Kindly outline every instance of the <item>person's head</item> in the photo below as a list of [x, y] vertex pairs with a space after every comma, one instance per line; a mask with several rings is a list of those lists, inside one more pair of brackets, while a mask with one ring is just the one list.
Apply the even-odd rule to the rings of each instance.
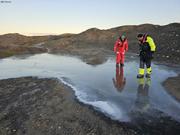
[[127, 38], [126, 37], [123, 33], [120, 37], [121, 41], [123, 41]]
[[143, 39], [144, 34], [140, 33], [137, 35], [138, 42], [139, 40], [141, 42]]

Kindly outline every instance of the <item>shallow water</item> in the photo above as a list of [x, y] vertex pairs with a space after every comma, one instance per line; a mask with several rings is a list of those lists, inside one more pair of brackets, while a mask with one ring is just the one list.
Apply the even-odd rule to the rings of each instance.
[[152, 64], [153, 70], [152, 79], [145, 79], [137, 80], [136, 77], [138, 66], [138, 59], [131, 57], [127, 58], [124, 68], [117, 68], [113, 57], [103, 64], [96, 66], [92, 66], [87, 64], [83, 62], [79, 59], [74, 57], [67, 56], [55, 55], [45, 53], [31, 56], [21, 56], [2, 59], [0, 61], [0, 79], [12, 78], [28, 76], [51, 77], [57, 77], [62, 81], [69, 86], [73, 88], [78, 99], [82, 102], [86, 104], [91, 105], [96, 109], [102, 112], [107, 116], [114, 120], [123, 121], [136, 121], [140, 117], [145, 117], [145, 119], [150, 119], [155, 120], [159, 117], [164, 117], [169, 116], [175, 120], [180, 121], [180, 103], [165, 91], [161, 83], [169, 77], [176, 76], [178, 71], [174, 68], [161, 65]]

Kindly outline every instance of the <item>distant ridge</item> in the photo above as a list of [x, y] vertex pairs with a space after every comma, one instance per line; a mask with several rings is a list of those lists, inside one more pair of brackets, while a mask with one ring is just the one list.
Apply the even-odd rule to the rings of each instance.
[[103, 30], [96, 28], [92, 28], [82, 32], [78, 34], [63, 34], [59, 35], [37, 36], [26, 36], [16, 33], [15, 33], [0, 35], [0, 48], [1, 50], [7, 48], [13, 48], [13, 46], [31, 46], [35, 44], [43, 42], [43, 46], [47, 48], [53, 52], [69, 52], [69, 51], [73, 52], [73, 51], [78, 49], [97, 48], [101, 48], [112, 51], [113, 46], [115, 41], [119, 36], [120, 34], [125, 33], [128, 39], [129, 43], [129, 51], [132, 52], [137, 53], [138, 51], [138, 43], [136, 37], [138, 33], [147, 33], [152, 36], [157, 45], [157, 48], [156, 59], [162, 59], [177, 62], [175, 63], [180, 63], [180, 23], [170, 23], [172, 24], [164, 25], [143, 24], [139, 25], [131, 25], [121, 26], [104, 30]]

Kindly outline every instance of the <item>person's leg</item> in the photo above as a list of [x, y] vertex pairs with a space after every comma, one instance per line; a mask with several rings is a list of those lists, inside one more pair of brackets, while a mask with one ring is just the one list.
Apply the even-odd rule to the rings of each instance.
[[151, 64], [151, 60], [150, 60], [146, 61], [147, 74], [146, 75], [147, 79], [148, 77], [149, 79], [152, 72]]
[[138, 73], [137, 78], [143, 78], [144, 76], [144, 61], [141, 57], [140, 59], [140, 63], [139, 70], [139, 75]]
[[121, 61], [120, 62], [121, 66], [124, 66], [124, 53], [121, 53]]
[[120, 55], [120, 54], [121, 53], [117, 52], [116, 57], [116, 65], [117, 67], [120, 63], [120, 58], [121, 60]]

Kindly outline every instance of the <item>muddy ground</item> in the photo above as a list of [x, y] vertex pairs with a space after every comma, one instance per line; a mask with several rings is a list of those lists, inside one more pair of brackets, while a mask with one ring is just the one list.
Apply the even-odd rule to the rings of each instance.
[[167, 92], [169, 93], [180, 102], [180, 74], [176, 77], [171, 77], [167, 79], [167, 80], [163, 82], [163, 84], [165, 87]]
[[8, 79], [0, 81], [0, 134], [3, 135], [73, 135], [136, 135], [134, 134], [141, 135], [179, 135], [180, 131], [180, 123], [175, 121], [170, 118], [161, 118], [155, 121], [147, 121], [143, 118], [136, 123], [124, 123], [111, 120], [91, 107], [78, 102], [72, 90], [68, 87], [62, 84], [59, 80], [51, 78], [49, 79], [39, 79], [35, 77], [26, 77], [24, 78]]

